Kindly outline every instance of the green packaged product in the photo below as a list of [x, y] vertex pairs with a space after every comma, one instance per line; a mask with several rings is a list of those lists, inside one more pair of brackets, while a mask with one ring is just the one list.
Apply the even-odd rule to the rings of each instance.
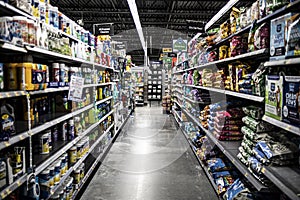
[[252, 106], [243, 107], [242, 109], [243, 111], [246, 115], [251, 117], [257, 120], [261, 120], [264, 114], [264, 112], [263, 108], [255, 106], [250, 105]]
[[255, 133], [266, 132], [274, 130], [274, 126], [268, 123], [262, 121], [258, 121], [248, 116], [244, 117], [243, 116], [242, 120], [245, 124], [247, 126], [255, 132]]

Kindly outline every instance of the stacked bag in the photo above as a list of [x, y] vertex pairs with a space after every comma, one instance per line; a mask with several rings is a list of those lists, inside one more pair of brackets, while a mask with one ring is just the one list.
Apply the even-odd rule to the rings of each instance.
[[281, 132], [275, 131], [275, 127], [261, 120], [264, 112], [262, 108], [254, 106], [243, 107], [243, 111], [247, 115], [241, 119], [245, 125], [240, 129], [244, 135], [243, 140], [239, 149], [239, 153], [237, 156], [241, 162], [248, 166], [249, 169], [252, 174], [265, 185], [270, 185], [269, 180], [262, 174], [261, 170], [264, 165], [291, 165], [296, 163], [299, 155], [299, 151], [296, 144], [290, 142], [286, 135]]
[[236, 108], [222, 109], [222, 107], [226, 106], [226, 102], [222, 103], [210, 104], [210, 116], [208, 120], [208, 130], [211, 131], [218, 140], [224, 140], [229, 141], [236, 140], [240, 140], [244, 137], [240, 129], [243, 123], [241, 119], [245, 116], [241, 108]]

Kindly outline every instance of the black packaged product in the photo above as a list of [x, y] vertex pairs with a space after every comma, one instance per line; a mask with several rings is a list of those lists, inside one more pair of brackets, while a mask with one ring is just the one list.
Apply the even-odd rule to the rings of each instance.
[[7, 104], [5, 104], [1, 106], [1, 126], [0, 141], [8, 141], [10, 137], [16, 134], [15, 125], [15, 120], [14, 109], [11, 105]]

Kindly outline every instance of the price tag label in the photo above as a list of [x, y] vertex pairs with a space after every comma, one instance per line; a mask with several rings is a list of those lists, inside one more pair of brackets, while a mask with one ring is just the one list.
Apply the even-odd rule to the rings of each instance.
[[265, 173], [266, 171], [267, 170], [263, 167], [261, 170], [262, 173]]
[[7, 147], [10, 146], [10, 143], [6, 141], [5, 143], [4, 141], [4, 145]]
[[250, 176], [249, 175], [247, 172], [243, 175], [246, 177]]
[[23, 140], [24, 138], [23, 134], [22, 136], [21, 134], [19, 137], [20, 140]]

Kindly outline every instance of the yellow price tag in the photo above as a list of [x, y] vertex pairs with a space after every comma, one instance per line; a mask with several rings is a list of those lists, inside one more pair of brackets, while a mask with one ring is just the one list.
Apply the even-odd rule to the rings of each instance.
[[4, 199], [6, 196], [2, 191], [1, 195], [1, 199]]
[[261, 170], [262, 173], [265, 173], [266, 171], [267, 170], [263, 167]]
[[22, 136], [21, 134], [19, 137], [20, 140], [23, 140], [24, 138], [23, 134]]
[[10, 146], [10, 143], [8, 142], [4, 142], [4, 143], [6, 147]]
[[18, 188], [20, 185], [21, 187], [21, 182], [19, 181], [17, 181]]
[[248, 177], [249, 174], [247, 172], [243, 175], [246, 177]]
[[7, 195], [9, 195], [12, 191], [8, 188], [6, 191]]

